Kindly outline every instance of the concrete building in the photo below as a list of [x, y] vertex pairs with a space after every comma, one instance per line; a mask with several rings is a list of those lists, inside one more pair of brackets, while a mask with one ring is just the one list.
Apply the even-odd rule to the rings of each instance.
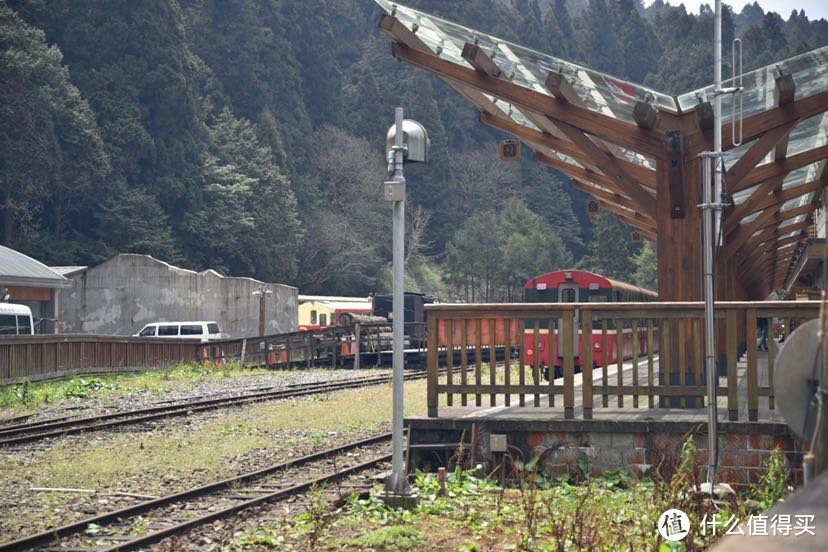
[[30, 307], [34, 321], [36, 333], [59, 333], [60, 323], [56, 314], [59, 310], [59, 290], [72, 285], [65, 277], [38, 261], [24, 254], [4, 246], [0, 246], [0, 301], [8, 294], [7, 302], [23, 304]]
[[121, 254], [98, 266], [90, 268], [81, 267], [63, 272], [71, 282], [71, 287], [63, 292], [60, 305], [60, 318], [63, 324], [63, 333], [76, 333], [118, 335], [131, 335], [137, 332], [147, 323], [159, 321], [215, 320], [230, 337], [258, 336], [259, 332], [262, 289], [266, 290], [264, 297], [264, 330], [267, 335], [296, 331], [298, 326], [298, 290], [291, 286], [265, 283], [251, 278], [225, 277], [212, 270], [197, 272], [176, 267], [146, 255]]

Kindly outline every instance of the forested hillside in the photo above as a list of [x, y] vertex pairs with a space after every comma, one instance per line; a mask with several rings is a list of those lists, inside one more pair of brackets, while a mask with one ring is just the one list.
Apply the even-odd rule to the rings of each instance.
[[[391, 208], [380, 197], [385, 172], [384, 139], [397, 105], [428, 129], [432, 144], [430, 164], [407, 167], [408, 286], [452, 300], [519, 300], [522, 282], [531, 274], [578, 265], [653, 287], [654, 249], [626, 239], [631, 231], [606, 213], [589, 220], [583, 194], [572, 189], [567, 178], [532, 161], [529, 151], [518, 164], [498, 161], [497, 142], [503, 136], [479, 123], [470, 105], [435, 77], [393, 59], [389, 40], [375, 27], [381, 12], [370, 0], [91, 0], [0, 0], [0, 243], [55, 265], [96, 264], [121, 252], [146, 253], [177, 265], [295, 285], [304, 293], [363, 295], [389, 287]], [[658, 0], [645, 9], [639, 0], [409, 0], [413, 7], [669, 93], [683, 92], [712, 82], [712, 13], [692, 14]], [[746, 70], [828, 43], [828, 23], [795, 11], [781, 16], [752, 5], [739, 14], [724, 12], [725, 43], [738, 33], [745, 41]]]

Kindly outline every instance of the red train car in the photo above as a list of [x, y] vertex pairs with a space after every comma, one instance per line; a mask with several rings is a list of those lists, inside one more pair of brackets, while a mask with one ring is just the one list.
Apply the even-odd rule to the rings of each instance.
[[[563, 303], [616, 302], [643, 302], [656, 300], [657, 295], [652, 291], [586, 271], [576, 270], [561, 270], [534, 277], [525, 284], [524, 302]], [[539, 342], [536, 347], [534, 325], [527, 321], [524, 338], [527, 365], [534, 365], [537, 356], [547, 378], [550, 367], [554, 367], [556, 377], [561, 374], [563, 361], [561, 354], [563, 337], [560, 320], [537, 321]], [[592, 347], [595, 366], [609, 365], [616, 362], [617, 339], [622, 339], [623, 358], [632, 358], [632, 327], [616, 328], [613, 321], [609, 321], [606, 344], [601, 335], [601, 321], [594, 321], [592, 344], [583, 344], [580, 328], [575, 336], [574, 352], [578, 355], [575, 360], [576, 367], [580, 366], [584, 346]], [[639, 333], [639, 353], [646, 353], [646, 333]]]

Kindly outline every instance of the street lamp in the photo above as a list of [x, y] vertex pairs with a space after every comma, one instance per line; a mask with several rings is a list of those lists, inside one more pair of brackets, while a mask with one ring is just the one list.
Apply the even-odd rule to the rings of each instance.
[[265, 285], [261, 285], [260, 287], [252, 292], [252, 295], [259, 297], [259, 335], [260, 337], [265, 335], [265, 327], [266, 297], [272, 294], [272, 291]]
[[396, 496], [411, 496], [411, 491], [405, 472], [403, 458], [403, 444], [404, 350], [404, 220], [406, 187], [403, 169], [404, 162], [427, 162], [429, 142], [425, 128], [414, 120], [404, 120], [402, 107], [396, 107], [395, 112], [395, 125], [390, 128], [386, 138], [389, 180], [384, 181], [383, 197], [393, 205], [393, 230], [392, 235], [393, 249], [393, 319], [392, 323], [393, 337], [392, 363], [393, 383], [392, 452], [392, 472], [386, 484], [387, 491]]

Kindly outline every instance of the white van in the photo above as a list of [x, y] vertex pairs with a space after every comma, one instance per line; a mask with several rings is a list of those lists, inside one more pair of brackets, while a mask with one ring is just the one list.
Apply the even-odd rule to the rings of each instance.
[[0, 336], [15, 335], [34, 335], [34, 330], [31, 310], [28, 306], [17, 304], [0, 302]]
[[203, 342], [221, 339], [223, 336], [220, 328], [217, 322], [213, 321], [185, 321], [181, 322], [158, 322], [148, 324], [135, 336], [186, 339], [197, 339]]

